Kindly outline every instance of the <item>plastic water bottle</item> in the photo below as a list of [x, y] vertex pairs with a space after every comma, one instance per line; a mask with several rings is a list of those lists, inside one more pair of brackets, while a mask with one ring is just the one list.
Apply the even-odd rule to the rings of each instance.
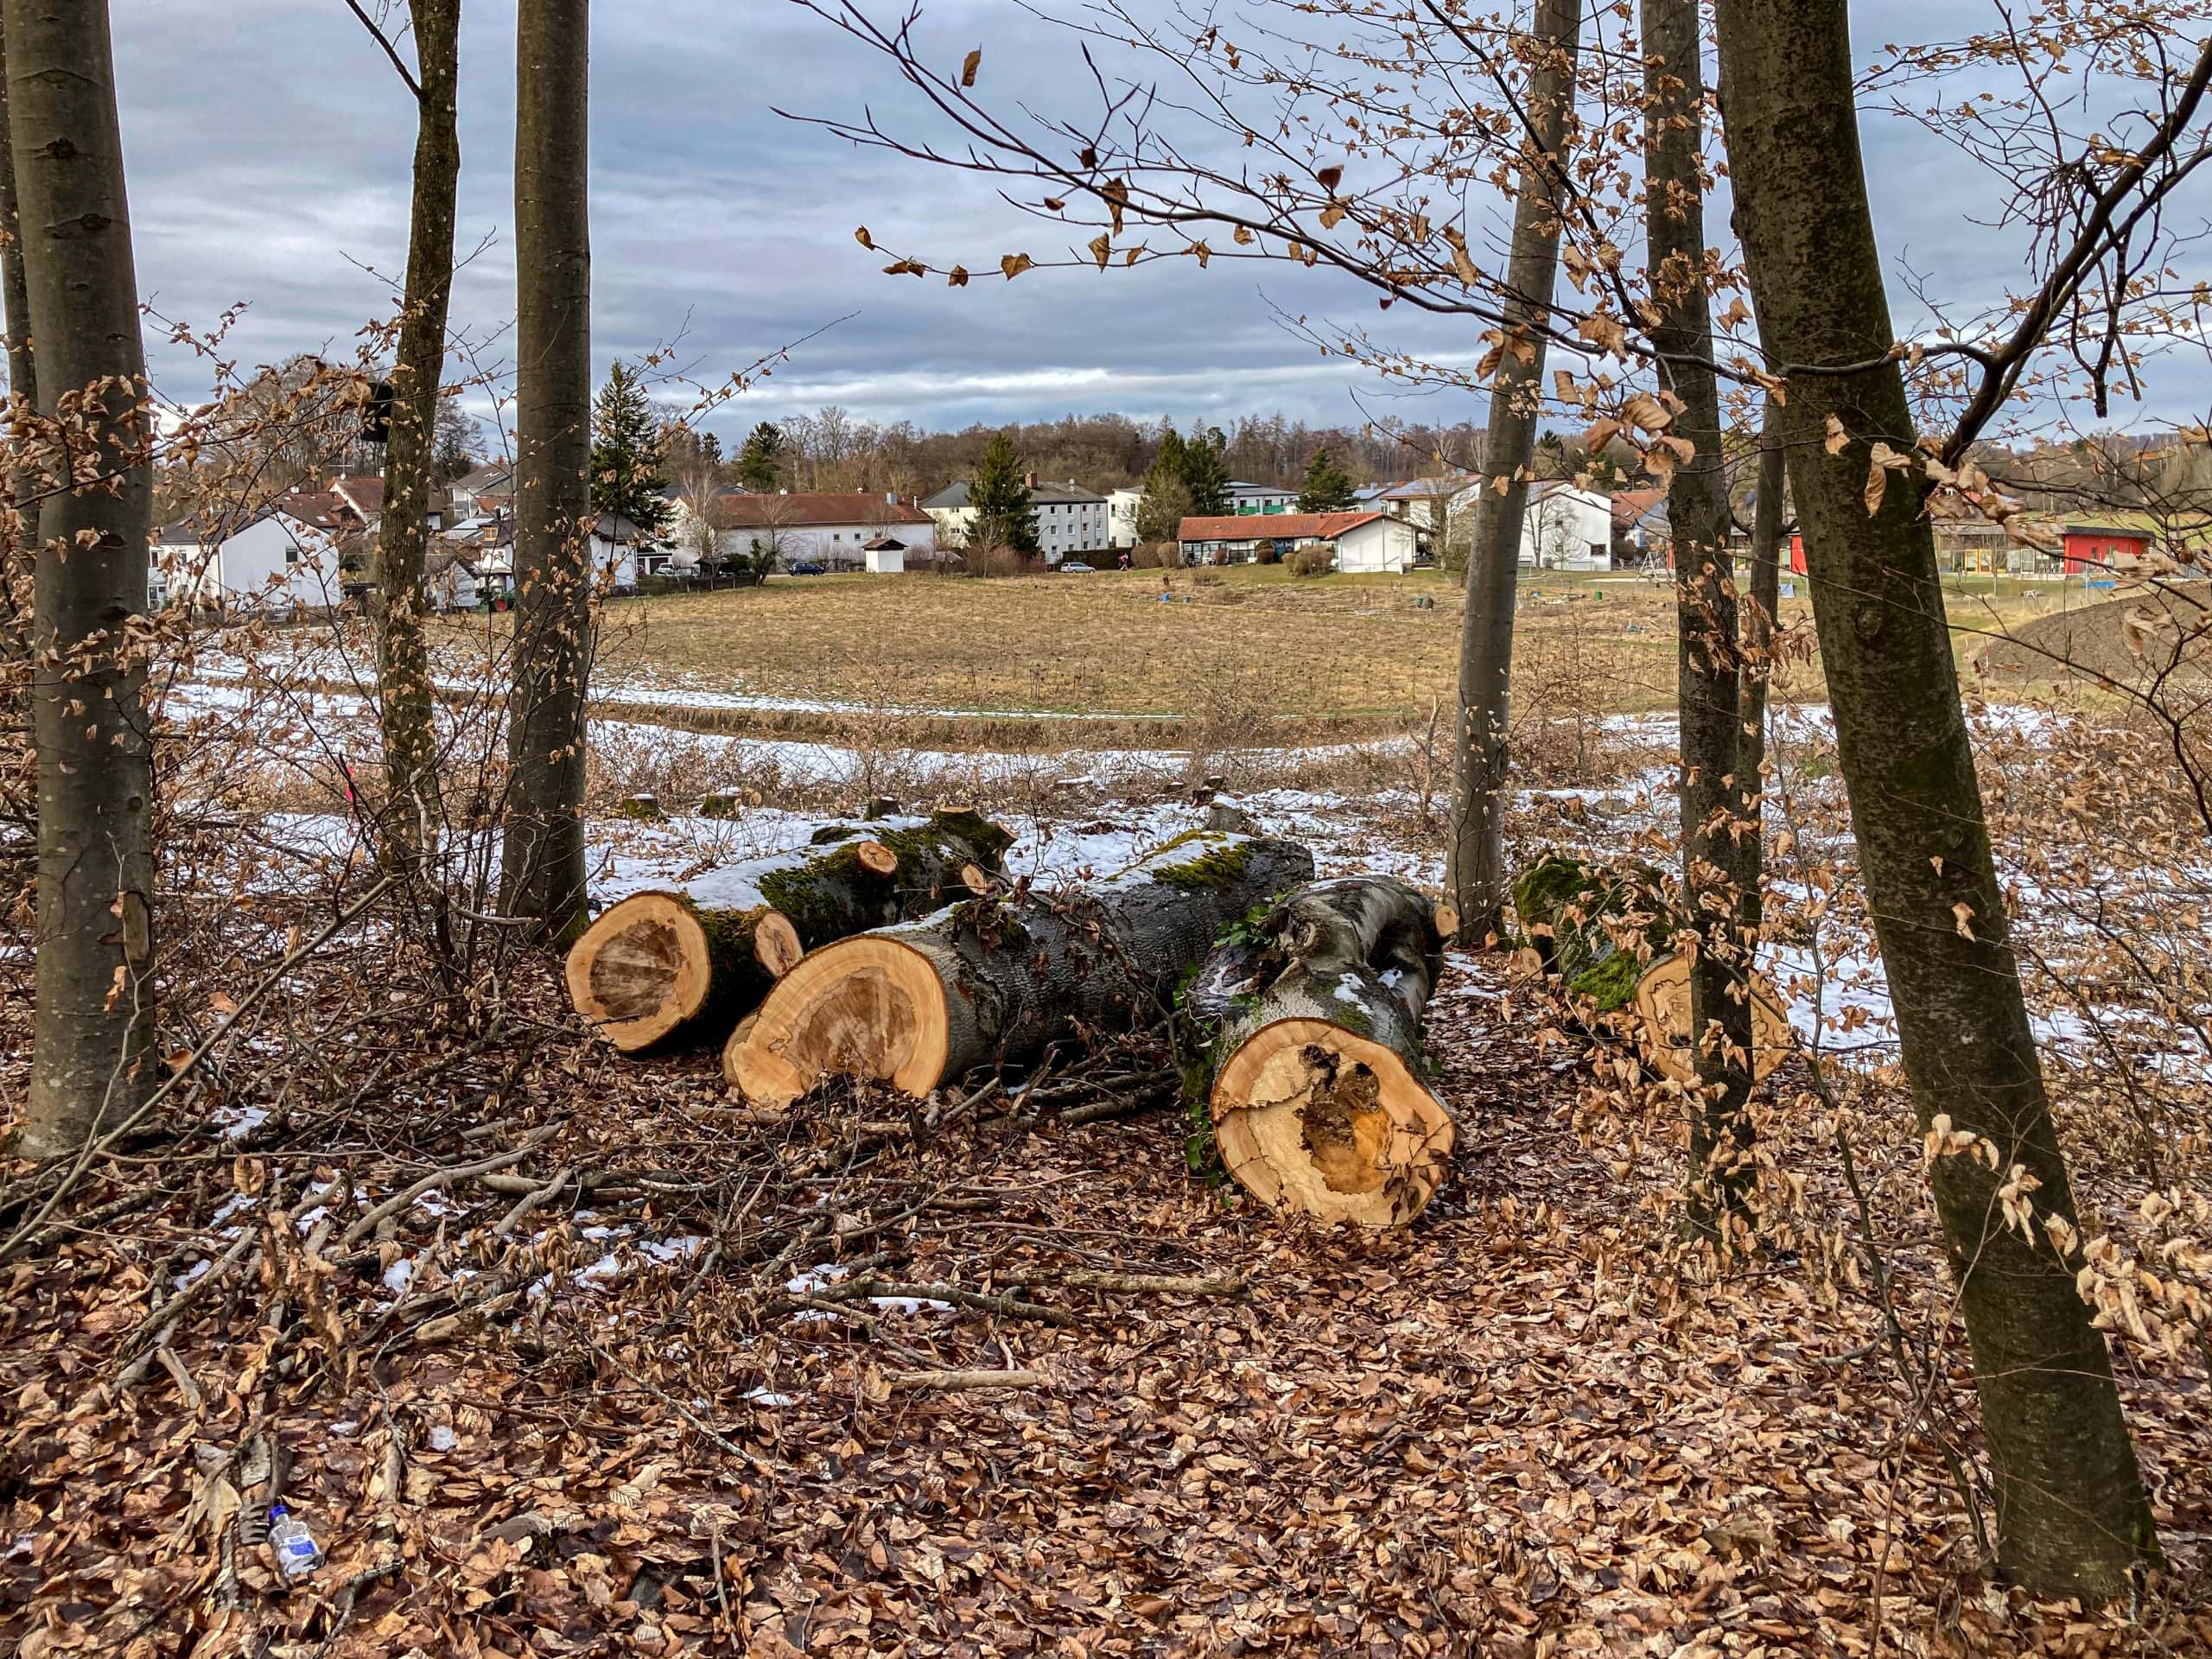
[[304, 1522], [291, 1516], [285, 1505], [276, 1504], [270, 1509], [269, 1543], [283, 1577], [289, 1582], [302, 1580], [312, 1576], [323, 1562], [324, 1554]]

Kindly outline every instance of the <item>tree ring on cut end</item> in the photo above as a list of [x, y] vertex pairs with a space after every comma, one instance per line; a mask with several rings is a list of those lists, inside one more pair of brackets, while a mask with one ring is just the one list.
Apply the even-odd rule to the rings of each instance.
[[809, 955], [778, 982], [747, 1031], [734, 1035], [724, 1052], [724, 1076], [755, 1104], [785, 1106], [833, 1074], [885, 1080], [909, 1094], [922, 1095], [940, 1083], [949, 1052], [945, 990], [930, 959], [907, 944], [877, 936], [861, 936], [834, 943]]
[[609, 907], [585, 930], [570, 949], [563, 969], [573, 1006], [613, 1046], [625, 1052], [642, 1050], [698, 1014], [710, 986], [709, 950], [705, 931], [688, 906], [675, 895], [650, 892], [634, 894]]
[[1448, 1114], [1395, 1051], [1325, 1020], [1291, 1018], [1271, 1022], [1244, 1040], [1221, 1069], [1211, 1098], [1217, 1145], [1231, 1176], [1268, 1205], [1376, 1226], [1396, 1225], [1424, 1208], [1440, 1178], [1455, 1135]]

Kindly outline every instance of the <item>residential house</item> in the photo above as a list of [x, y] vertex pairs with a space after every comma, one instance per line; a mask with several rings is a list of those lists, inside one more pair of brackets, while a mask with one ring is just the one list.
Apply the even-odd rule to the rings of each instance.
[[1224, 495], [1229, 512], [1236, 515], [1273, 515], [1295, 512], [1299, 493], [1296, 488], [1231, 480], [1225, 487]]
[[1561, 480], [1539, 480], [1529, 486], [1519, 549], [1518, 563], [1538, 570], [1596, 571], [1613, 569], [1613, 502], [1608, 495]]
[[[343, 498], [327, 493], [293, 493], [238, 522], [210, 528], [191, 520], [175, 522], [159, 531], [150, 550], [162, 600], [212, 608], [263, 609], [283, 614], [299, 609], [332, 610], [342, 602], [351, 588], [365, 580], [370, 554], [365, 524]], [[149, 601], [156, 584], [149, 576]]]
[[1672, 538], [1666, 489], [1646, 487], [1614, 492], [1611, 497], [1611, 548], [1616, 566], [1653, 567], [1671, 563]]
[[601, 513], [591, 533], [591, 567], [596, 581], [605, 581], [617, 592], [634, 591], [641, 576], [663, 575], [672, 551], [654, 535], [625, 514]]
[[1432, 537], [1440, 537], [1464, 503], [1471, 505], [1475, 480], [1465, 475], [1418, 479], [1382, 489], [1372, 505], [1413, 526], [1424, 546]]
[[2056, 528], [2061, 539], [2063, 573], [2096, 577], [2113, 575], [2117, 569], [2146, 556], [2155, 538], [2150, 528], [2117, 520], [2071, 521]]
[[482, 591], [474, 566], [464, 550], [441, 537], [426, 552], [424, 565], [424, 586], [427, 601], [434, 610], [448, 613], [474, 609], [481, 601]]
[[449, 486], [454, 522], [478, 517], [492, 517], [512, 505], [513, 493], [511, 469], [503, 463], [493, 462], [479, 466]]
[[1145, 493], [1138, 487], [1120, 487], [1107, 493], [1107, 546], [1112, 549], [1130, 549], [1139, 544], [1138, 519]]
[[449, 530], [440, 539], [441, 544], [456, 550], [470, 566], [477, 584], [479, 599], [501, 602], [513, 589], [512, 551], [515, 525], [512, 512], [502, 510]]
[[[1065, 557], [1104, 549], [1109, 545], [1109, 500], [1072, 482], [1039, 482], [1033, 473], [1025, 480], [1031, 495], [1033, 523], [1039, 547], [1048, 564], [1056, 565]], [[970, 503], [969, 483], [962, 480], [925, 499], [921, 505], [933, 523], [937, 537], [949, 543], [965, 544], [974, 525], [976, 510]], [[1129, 524], [1134, 532], [1134, 507]]]
[[1323, 544], [1333, 550], [1338, 571], [1363, 573], [1403, 573], [1415, 560], [1415, 532], [1408, 523], [1378, 511], [1371, 509], [1315, 514], [1237, 514], [1185, 518], [1178, 536], [1186, 563], [1223, 564], [1254, 562], [1265, 547], [1281, 558], [1301, 548]]
[[714, 516], [727, 522], [720, 535], [725, 557], [756, 548], [774, 554], [783, 569], [803, 560], [845, 569], [863, 567], [867, 543], [890, 535], [899, 540], [909, 560], [936, 547], [939, 527], [932, 514], [899, 499], [894, 492], [747, 493], [718, 499]]

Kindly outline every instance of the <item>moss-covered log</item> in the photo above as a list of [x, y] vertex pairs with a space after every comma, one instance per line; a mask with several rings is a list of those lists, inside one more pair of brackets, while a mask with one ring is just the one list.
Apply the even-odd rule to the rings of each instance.
[[1033, 1061], [1050, 1044], [1092, 1032], [1130, 1029], [1166, 1008], [1183, 975], [1203, 957], [1226, 925], [1313, 877], [1312, 855], [1298, 843], [1197, 830], [1163, 845], [1095, 889], [1027, 893], [968, 900], [924, 920], [858, 936], [813, 952], [775, 987], [749, 1031], [725, 1047], [724, 1074], [754, 1103], [781, 1105], [798, 1098], [824, 1077], [840, 1073], [880, 1078], [918, 1096], [982, 1063]]
[[1455, 1139], [1451, 1117], [1423, 1078], [1421, 1018], [1441, 963], [1442, 942], [1431, 899], [1395, 880], [1362, 876], [1315, 883], [1295, 891], [1259, 918], [1233, 930], [1203, 963], [1185, 993], [1185, 1010], [1207, 1043], [1205, 1084], [1217, 1146], [1230, 1176], [1268, 1205], [1375, 1226], [1402, 1225], [1420, 1213], [1434, 1192]]
[[845, 936], [936, 910], [955, 893], [968, 891], [976, 872], [997, 872], [1011, 837], [1003, 829], [969, 810], [912, 820], [827, 828], [805, 849], [708, 873], [679, 890], [634, 893], [607, 909], [578, 938], [567, 957], [566, 982], [572, 1003], [607, 1040], [627, 1053], [685, 1037], [721, 1039], [809, 950]]
[[[1562, 854], [1551, 852], [1525, 869], [1512, 889], [1526, 960], [1531, 969], [1558, 979], [1568, 997], [1599, 1028], [1636, 1042], [1654, 1068], [1679, 1082], [1695, 1082], [1696, 1071], [1690, 1007], [1689, 961], [1676, 945], [1683, 923], [1659, 873], [1649, 866], [1590, 864]], [[1763, 1078], [1778, 1065], [1794, 1041], [1786, 1013], [1764, 982], [1752, 977], [1753, 1076]]]

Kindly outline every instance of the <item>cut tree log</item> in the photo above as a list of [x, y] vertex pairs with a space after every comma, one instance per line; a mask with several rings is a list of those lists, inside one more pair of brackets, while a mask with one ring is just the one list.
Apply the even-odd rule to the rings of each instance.
[[[1550, 852], [1528, 868], [1513, 887], [1514, 903], [1524, 939], [1522, 958], [1531, 971], [1558, 977], [1573, 1003], [1587, 1010], [1593, 1026], [1635, 1042], [1644, 1058], [1660, 1074], [1677, 1082], [1695, 1083], [1696, 1071], [1689, 1007], [1689, 961], [1675, 943], [1682, 925], [1658, 871], [1648, 866], [1588, 864], [1567, 855]], [[1795, 1042], [1786, 1011], [1764, 980], [1752, 976], [1753, 1078], [1764, 1078], [1779, 1065]]]
[[636, 893], [610, 906], [578, 938], [566, 958], [566, 982], [572, 1005], [614, 1047], [631, 1053], [683, 1036], [723, 1038], [810, 949], [851, 934], [936, 910], [977, 874], [997, 871], [1011, 837], [1002, 828], [964, 810], [925, 819], [826, 828], [800, 851], [709, 872], [681, 889]]
[[1268, 1205], [1375, 1226], [1401, 1226], [1419, 1214], [1434, 1193], [1456, 1136], [1451, 1116], [1422, 1077], [1421, 1018], [1441, 964], [1442, 940], [1430, 898], [1389, 877], [1358, 876], [1315, 883], [1290, 894], [1255, 926], [1236, 930], [1211, 952], [1186, 991], [1184, 1007], [1208, 1046], [1203, 1078], [1218, 1149], [1230, 1176]]
[[1168, 842], [1096, 888], [974, 899], [924, 920], [848, 938], [813, 952], [773, 988], [751, 1027], [724, 1048], [724, 1075], [756, 1105], [786, 1106], [831, 1074], [880, 1078], [918, 1096], [981, 1064], [1033, 1061], [1052, 1043], [1091, 1032], [1129, 1029], [1166, 1010], [1179, 978], [1204, 957], [1224, 926], [1312, 878], [1312, 854], [1299, 843], [1197, 830]]

